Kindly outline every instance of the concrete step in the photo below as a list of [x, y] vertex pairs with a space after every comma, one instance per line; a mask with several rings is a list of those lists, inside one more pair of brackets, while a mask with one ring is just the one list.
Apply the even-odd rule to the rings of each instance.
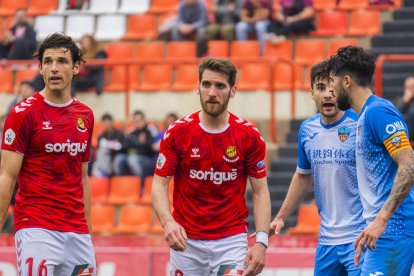
[[275, 160], [272, 160], [271, 163], [271, 171], [274, 172], [293, 172], [296, 170], [297, 158], [279, 158]]

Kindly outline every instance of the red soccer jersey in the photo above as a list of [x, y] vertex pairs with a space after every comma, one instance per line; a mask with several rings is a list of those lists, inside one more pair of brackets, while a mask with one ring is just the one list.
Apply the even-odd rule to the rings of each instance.
[[193, 239], [214, 240], [241, 233], [247, 232], [247, 224], [246, 219], [248, 215], [245, 200], [245, 191], [248, 176], [259, 178], [266, 177], [265, 156], [265, 144], [258, 131], [250, 123], [231, 114], [228, 125], [224, 129], [217, 131], [211, 131], [201, 125], [198, 111], [174, 123], [166, 132], [161, 142], [161, 148], [155, 171], [157, 175], [165, 177], [174, 175], [173, 216], [178, 223], [184, 227], [188, 236]]
[[14, 212], [15, 216], [15, 231], [24, 228], [41, 228], [65, 232], [88, 233], [84, 211], [82, 173], [82, 162], [89, 162], [91, 139], [94, 121], [93, 113], [87, 106], [74, 99], [66, 104], [54, 104], [46, 100], [39, 92], [31, 97], [17, 104], [12, 110], [5, 124], [2, 145], [2, 149], [17, 152], [24, 155], [22, 166], [18, 178], [19, 187], [17, 192]]

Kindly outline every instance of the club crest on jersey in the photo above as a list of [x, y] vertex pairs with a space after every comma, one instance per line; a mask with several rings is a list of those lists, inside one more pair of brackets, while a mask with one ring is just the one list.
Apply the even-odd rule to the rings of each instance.
[[85, 126], [84, 120], [81, 118], [77, 118], [77, 129], [81, 132], [86, 132], [87, 128]]
[[[236, 157], [237, 153], [236, 147], [234, 146], [228, 146], [226, 150], [225, 157], [223, 154], [223, 159], [228, 162], [235, 162], [240, 159], [238, 158], [240, 157]], [[237, 158], [234, 158], [235, 157]]]
[[192, 148], [192, 154], [190, 156], [194, 158], [199, 158], [200, 156], [199, 151], [201, 150], [198, 148]]
[[351, 129], [349, 127], [345, 126], [338, 128], [338, 136], [341, 142], [344, 143], [348, 138], [351, 131]]
[[401, 145], [401, 138], [398, 136], [396, 136], [391, 139], [391, 143], [397, 148], [399, 148]]
[[11, 145], [14, 141], [16, 136], [15, 132], [11, 129], [7, 129], [5, 132], [4, 137], [4, 143], [7, 145]]
[[46, 130], [51, 130], [52, 128], [50, 125], [50, 121], [44, 121], [43, 124], [43, 128], [41, 129]]

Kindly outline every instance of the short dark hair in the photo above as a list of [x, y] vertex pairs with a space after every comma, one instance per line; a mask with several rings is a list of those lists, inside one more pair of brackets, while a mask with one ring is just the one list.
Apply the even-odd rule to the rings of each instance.
[[133, 117], [134, 117], [138, 115], [142, 116], [141, 117], [145, 118], [145, 116], [144, 112], [140, 110], [136, 110], [135, 112], [134, 110]]
[[113, 117], [108, 113], [106, 113], [102, 115], [101, 121], [103, 121], [107, 120], [112, 121], [113, 119]]
[[33, 82], [32, 81], [24, 80], [23, 82], [22, 80], [19, 84], [19, 86], [26, 85], [30, 86], [30, 87], [34, 88]]
[[329, 64], [330, 72], [334, 75], [339, 76], [350, 75], [355, 81], [358, 85], [366, 87], [371, 84], [373, 75], [375, 71], [375, 59], [373, 55], [369, 52], [360, 47], [354, 46], [346, 46], [339, 49], [336, 54], [332, 56], [329, 60]]
[[310, 70], [310, 78], [311, 88], [313, 88], [314, 83], [317, 81], [325, 80], [329, 80], [330, 78], [330, 74], [328, 61], [323, 61], [312, 66]]
[[199, 65], [199, 82], [201, 82], [202, 78], [202, 76], [205, 70], [209, 70], [220, 73], [226, 75], [230, 87], [233, 87], [235, 85], [237, 73], [237, 70], [234, 64], [228, 60], [219, 58], [205, 58], [207, 59], [203, 59]]
[[71, 37], [64, 34], [64, 33], [57, 32], [52, 34], [45, 38], [41, 44], [40, 44], [37, 52], [34, 56], [34, 58], [38, 59], [39, 63], [42, 64], [43, 57], [44, 53], [47, 49], [55, 49], [64, 48], [68, 50], [71, 54], [72, 60], [74, 64], [79, 63], [83, 64], [85, 61], [83, 58], [83, 52], [72, 39]]

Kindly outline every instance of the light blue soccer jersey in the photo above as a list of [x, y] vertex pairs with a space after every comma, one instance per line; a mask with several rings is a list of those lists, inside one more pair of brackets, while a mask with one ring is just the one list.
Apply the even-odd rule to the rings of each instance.
[[321, 219], [321, 225], [319, 237], [319, 244], [324, 245], [338, 245], [353, 242], [365, 226], [365, 222], [362, 217], [362, 206], [359, 195], [356, 172], [355, 150], [356, 128], [357, 115], [353, 110], [348, 110], [338, 122], [330, 125], [326, 125], [322, 122], [320, 114], [315, 115], [303, 122], [299, 131], [299, 153], [297, 167], [297, 172], [303, 174], [313, 174], [315, 197]]
[[[372, 222], [390, 194], [398, 167], [390, 155], [403, 148], [410, 148], [407, 136], [407, 128], [400, 112], [388, 101], [372, 94], [368, 99], [361, 111], [358, 121], [358, 129], [356, 154], [358, 178], [358, 182], [361, 198], [364, 208], [364, 217], [368, 223]], [[403, 235], [414, 236], [414, 190], [413, 188], [388, 222], [384, 235]]]

